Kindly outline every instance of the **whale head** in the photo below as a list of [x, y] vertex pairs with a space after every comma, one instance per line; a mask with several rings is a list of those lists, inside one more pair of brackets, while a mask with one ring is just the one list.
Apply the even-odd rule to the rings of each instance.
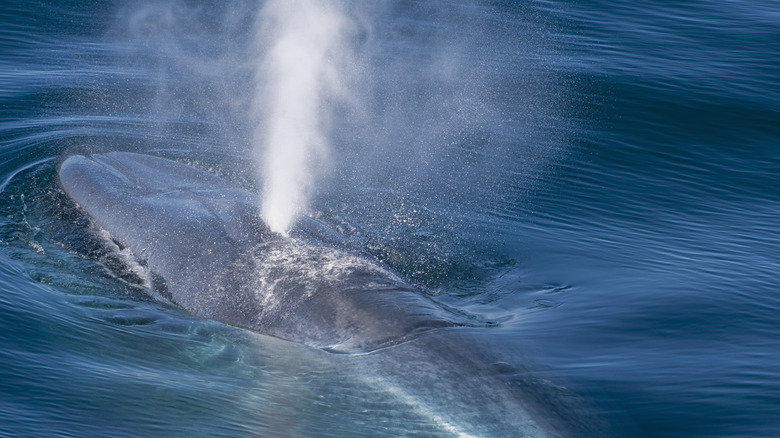
[[310, 218], [302, 218], [287, 237], [271, 232], [258, 214], [259, 196], [229, 181], [190, 166], [163, 158], [126, 152], [110, 152], [100, 154], [68, 156], [60, 165], [59, 178], [62, 188], [91, 218], [96, 228], [105, 231], [116, 244], [129, 251], [140, 264], [148, 269], [152, 287], [169, 302], [197, 315], [334, 352], [364, 352], [410, 339], [423, 331], [458, 324], [450, 314], [383, 266], [363, 255], [334, 244], [323, 225]]

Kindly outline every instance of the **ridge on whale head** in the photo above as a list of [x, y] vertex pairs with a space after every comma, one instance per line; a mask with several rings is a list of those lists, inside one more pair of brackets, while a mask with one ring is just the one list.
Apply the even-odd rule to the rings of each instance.
[[120, 247], [129, 249], [140, 263], [148, 267], [153, 288], [165, 299], [197, 315], [334, 352], [362, 352], [401, 342], [433, 328], [458, 325], [453, 316], [413, 289], [390, 271], [370, 260], [328, 243], [326, 227], [311, 218], [301, 218], [286, 238], [271, 232], [258, 215], [259, 200], [255, 194], [207, 172], [167, 159], [127, 152], [109, 152], [97, 154], [68, 156], [60, 165], [59, 180], [64, 190]]

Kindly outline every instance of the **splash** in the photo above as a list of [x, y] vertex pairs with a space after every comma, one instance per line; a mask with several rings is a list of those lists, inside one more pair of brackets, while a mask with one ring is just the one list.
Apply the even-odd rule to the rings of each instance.
[[257, 40], [265, 56], [257, 69], [254, 108], [260, 119], [255, 134], [255, 150], [263, 190], [262, 217], [273, 231], [285, 234], [298, 215], [305, 211], [318, 179], [329, 166], [329, 145], [328, 140], [332, 103], [346, 99], [348, 94], [345, 80], [351, 55], [347, 35], [351, 24], [337, 2], [322, 0], [271, 0], [261, 9]]

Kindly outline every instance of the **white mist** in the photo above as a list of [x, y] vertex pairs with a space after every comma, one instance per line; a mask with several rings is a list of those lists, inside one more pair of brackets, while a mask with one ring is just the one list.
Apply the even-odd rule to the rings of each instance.
[[264, 56], [256, 72], [256, 85], [253, 108], [259, 116], [258, 126], [255, 132], [255, 148], [263, 189], [263, 201], [260, 213], [271, 230], [285, 235], [298, 215], [305, 211], [318, 179], [328, 166], [329, 146], [330, 109], [335, 101], [345, 99], [348, 94], [344, 81], [352, 56], [347, 34], [351, 25], [337, 2], [328, 0], [271, 0], [261, 9], [257, 38]]

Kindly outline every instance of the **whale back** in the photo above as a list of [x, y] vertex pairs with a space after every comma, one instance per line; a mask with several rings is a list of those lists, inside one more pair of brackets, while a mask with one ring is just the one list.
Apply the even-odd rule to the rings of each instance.
[[73, 155], [61, 162], [59, 177], [62, 188], [92, 219], [96, 227], [107, 232], [119, 246], [129, 250], [137, 261], [148, 267], [153, 288], [168, 301], [194, 314], [281, 338], [336, 352], [364, 352], [403, 341], [429, 329], [457, 325], [449, 314], [388, 270], [368, 258], [332, 245], [327, 245], [314, 234], [325, 226], [305, 217], [288, 238], [271, 232], [259, 216], [257, 195], [215, 175], [178, 162], [152, 156], [123, 152], [110, 152], [105, 154]]

